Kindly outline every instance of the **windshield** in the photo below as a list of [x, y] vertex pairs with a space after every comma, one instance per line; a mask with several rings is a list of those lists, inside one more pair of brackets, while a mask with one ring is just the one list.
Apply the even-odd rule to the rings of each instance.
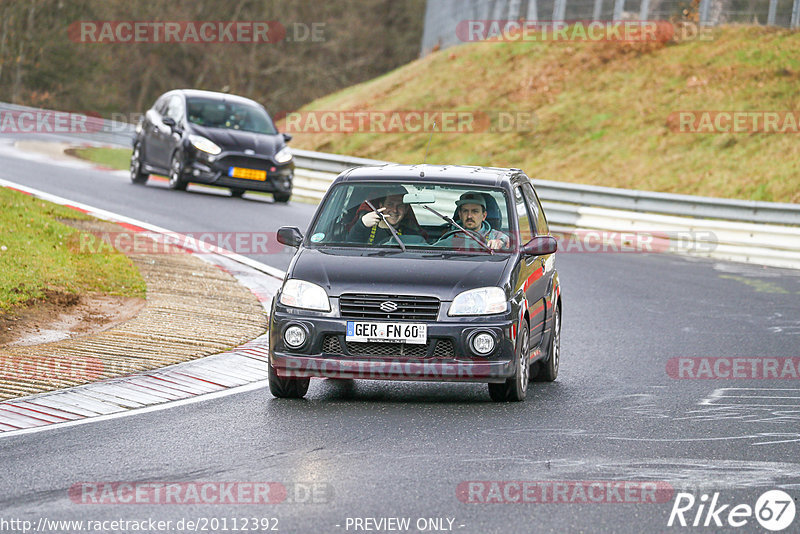
[[309, 246], [318, 248], [330, 246], [363, 248], [370, 247], [402, 248], [397, 239], [403, 241], [403, 248], [434, 251], [458, 251], [483, 254], [510, 251], [512, 246], [508, 204], [504, 190], [449, 184], [425, 184], [382, 181], [338, 184], [327, 198], [314, 225], [309, 231]]
[[268, 114], [261, 108], [243, 103], [204, 98], [193, 97], [187, 99], [187, 117], [189, 122], [197, 125], [209, 127], [238, 130], [263, 134], [276, 134], [277, 132]]

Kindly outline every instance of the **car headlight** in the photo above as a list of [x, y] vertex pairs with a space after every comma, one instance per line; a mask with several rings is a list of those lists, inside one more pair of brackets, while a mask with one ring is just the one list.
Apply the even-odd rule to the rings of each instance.
[[221, 153], [222, 149], [216, 144], [210, 140], [204, 137], [196, 135], [189, 135], [188, 137], [190, 142], [195, 148], [199, 150], [213, 155], [217, 155]]
[[277, 163], [281, 164], [289, 162], [293, 156], [291, 151], [288, 147], [284, 147], [276, 154], [274, 158]]
[[281, 292], [280, 303], [286, 306], [321, 311], [330, 311], [330, 305], [327, 294], [323, 288], [313, 283], [295, 279], [291, 279], [286, 282]]
[[449, 316], [464, 315], [485, 315], [501, 313], [507, 311], [507, 303], [504, 290], [498, 287], [485, 287], [466, 291], [459, 294], [455, 297], [448, 313]]

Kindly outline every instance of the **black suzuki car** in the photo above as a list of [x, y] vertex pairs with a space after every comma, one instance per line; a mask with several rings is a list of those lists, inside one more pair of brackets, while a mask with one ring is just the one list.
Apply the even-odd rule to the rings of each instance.
[[349, 169], [337, 177], [321, 203], [305, 237], [297, 227], [282, 227], [277, 234], [279, 242], [298, 248], [271, 308], [269, 386], [275, 397], [303, 397], [307, 391], [310, 377], [487, 382], [494, 401], [522, 401], [530, 379], [556, 380], [560, 357], [561, 293], [555, 262], [556, 240], [550, 236], [546, 217], [529, 178], [519, 169], [424, 165], [412, 166], [390, 165]]
[[292, 137], [288, 134], [279, 134], [271, 118], [262, 106], [252, 100], [227, 94], [195, 90], [173, 90], [162, 95], [140, 121], [134, 141], [131, 162], [131, 179], [134, 184], [146, 184], [150, 173], [169, 176], [169, 188], [184, 191], [189, 182], [229, 187], [233, 196], [240, 196], [248, 190], [272, 193], [276, 202], [286, 202], [291, 198], [294, 167], [293, 155], [286, 144]]

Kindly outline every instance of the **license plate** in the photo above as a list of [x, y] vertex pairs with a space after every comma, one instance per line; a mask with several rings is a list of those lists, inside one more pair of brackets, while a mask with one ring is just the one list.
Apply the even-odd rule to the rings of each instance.
[[265, 181], [267, 175], [266, 171], [260, 170], [237, 167], [230, 167], [228, 173], [230, 177], [253, 180]]
[[427, 341], [427, 325], [414, 323], [378, 323], [368, 322], [348, 321], [347, 326], [346, 341], [363, 342], [396, 342], [414, 344], [425, 344]]

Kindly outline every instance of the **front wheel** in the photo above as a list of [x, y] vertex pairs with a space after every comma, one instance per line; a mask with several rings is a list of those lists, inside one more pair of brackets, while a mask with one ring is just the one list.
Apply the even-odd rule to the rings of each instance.
[[134, 146], [130, 164], [130, 176], [132, 184], [140, 185], [145, 184], [149, 178], [149, 174], [142, 171], [142, 155], [139, 142]]
[[549, 347], [547, 361], [541, 363], [539, 372], [536, 377], [537, 380], [550, 382], [555, 381], [558, 375], [560, 362], [560, 349], [561, 323], [560, 308], [556, 306], [553, 318], [553, 330], [552, 339]]
[[173, 190], [183, 191], [186, 190], [188, 184], [184, 181], [183, 176], [184, 171], [182, 158], [180, 153], [177, 152], [173, 155], [170, 169], [169, 184], [169, 188]]
[[277, 398], [303, 398], [307, 392], [310, 382], [310, 378], [286, 378], [278, 376], [276, 371], [272, 365], [268, 362], [268, 381], [271, 394]]
[[289, 201], [291, 197], [291, 192], [275, 192], [277, 193], [273, 193], [273, 195], [275, 202], [280, 203], [285, 203]]
[[501, 383], [489, 383], [488, 386], [491, 399], [496, 402], [517, 402], [525, 400], [526, 396], [529, 379], [529, 370], [530, 368], [528, 344], [529, 334], [527, 325], [524, 321], [520, 323], [520, 332], [516, 354], [516, 371], [514, 376]]

